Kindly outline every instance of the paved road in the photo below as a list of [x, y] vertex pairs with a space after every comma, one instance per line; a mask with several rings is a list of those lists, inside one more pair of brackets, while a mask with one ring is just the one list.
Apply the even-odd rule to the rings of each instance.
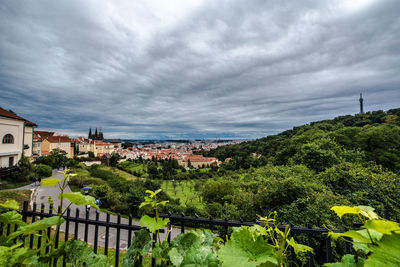
[[[23, 187], [23, 189], [34, 189], [34, 193], [32, 199], [32, 201], [37, 203], [38, 210], [40, 207], [41, 203], [44, 203], [46, 208], [48, 208], [48, 198], [50, 195], [54, 202], [54, 206], [57, 207], [61, 204], [58, 196], [61, 192], [58, 186], [52, 187], [36, 186], [34, 184]], [[85, 206], [77, 206], [73, 204], [71, 207], [71, 216], [76, 217], [76, 210], [79, 209], [79, 218], [86, 218], [86, 210]], [[127, 249], [128, 235], [128, 230], [120, 230], [120, 249]], [[117, 232], [115, 228], [109, 228], [109, 248], [116, 248], [116, 234]], [[98, 232], [98, 246], [105, 247], [105, 236], [106, 228], [100, 226]], [[94, 225], [89, 226], [88, 235], [88, 243], [93, 244], [95, 236]], [[78, 239], [84, 240], [85, 224], [78, 224]], [[96, 209], [91, 208], [89, 212], [89, 219], [95, 220], [96, 214]], [[54, 170], [51, 178], [55, 178], [62, 179], [64, 175]], [[99, 221], [106, 221], [106, 213], [100, 211], [99, 216]], [[75, 223], [69, 223], [69, 233], [73, 234], [75, 230]], [[172, 228], [172, 238], [173, 238], [180, 233], [180, 229]], [[110, 222], [117, 222], [117, 216], [110, 215]], [[128, 219], [121, 218], [121, 223], [128, 224]], [[64, 200], [63, 207], [67, 207], [70, 201]], [[68, 186], [64, 192], [72, 192]], [[135, 221], [131, 223], [139, 226], [139, 221]], [[164, 239], [166, 234], [161, 234], [161, 238]], [[65, 222], [61, 229], [64, 230]]]

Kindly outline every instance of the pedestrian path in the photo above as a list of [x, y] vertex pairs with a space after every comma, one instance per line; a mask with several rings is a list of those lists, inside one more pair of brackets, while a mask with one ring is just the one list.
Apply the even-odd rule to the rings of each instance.
[[[54, 203], [55, 211], [61, 203], [58, 197], [61, 192], [58, 186], [50, 187], [46, 187], [39, 185], [41, 186], [36, 186], [35, 192], [33, 196], [31, 206], [34, 201], [37, 205], [37, 209], [40, 209], [40, 205], [43, 203], [47, 209], [49, 207], [48, 200], [50, 196]], [[86, 206], [77, 206], [73, 204], [70, 208], [71, 210], [70, 216], [75, 217], [78, 210], [79, 210], [79, 218], [86, 218]], [[128, 246], [128, 230], [120, 230], [120, 248], [125, 250]], [[104, 247], [106, 235], [106, 227], [99, 226], [98, 233], [98, 246]], [[116, 248], [116, 238], [117, 230], [114, 228], [109, 228], [109, 248]], [[95, 225], [88, 226], [88, 243], [93, 245], [95, 238]], [[85, 229], [84, 224], [78, 224], [78, 238], [84, 241]], [[96, 216], [96, 208], [91, 208], [88, 213], [89, 220], [95, 220]], [[54, 170], [53, 175], [49, 178], [55, 178], [62, 179], [64, 174], [58, 172], [58, 170]], [[107, 212], [99, 212], [99, 221], [106, 221]], [[75, 229], [75, 223], [69, 223], [69, 234], [74, 233]], [[173, 238], [180, 233], [180, 230], [173, 228], [171, 233]], [[118, 216], [110, 215], [110, 222], [117, 223]], [[129, 220], [126, 218], [121, 218], [121, 224], [128, 224]], [[68, 185], [63, 192], [67, 193], [72, 192]], [[64, 208], [70, 204], [68, 200], [64, 200], [63, 205]], [[139, 226], [139, 220], [134, 220], [131, 224]], [[165, 239], [166, 233], [161, 234], [161, 238]], [[65, 228], [65, 222], [61, 229], [63, 232]]]

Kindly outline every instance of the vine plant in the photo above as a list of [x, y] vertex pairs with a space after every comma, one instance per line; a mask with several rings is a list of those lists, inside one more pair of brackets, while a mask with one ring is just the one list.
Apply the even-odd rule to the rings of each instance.
[[[90, 196], [85, 196], [78, 192], [72, 193], [64, 193], [69, 178], [74, 175], [68, 169], [65, 170], [63, 179], [54, 178], [50, 178], [42, 180], [42, 186], [58, 186], [60, 190], [58, 198], [60, 201], [60, 212], [56, 211], [58, 215], [39, 220], [33, 223], [27, 224], [22, 220], [22, 216], [16, 211], [19, 207], [18, 203], [14, 200], [9, 200], [2, 204], [0, 202], [0, 221], [5, 227], [9, 224], [18, 225], [19, 229], [7, 235], [6, 229], [4, 227], [0, 241], [0, 266], [52, 266], [55, 260], [64, 255], [66, 262], [72, 263], [76, 266], [85, 264], [88, 266], [107, 266], [107, 258], [103, 255], [95, 255], [90, 247], [86, 243], [72, 239], [62, 244], [56, 249], [56, 234], [49, 238], [45, 233], [39, 234], [50, 227], [56, 226], [55, 234], [60, 231], [60, 227], [65, 220], [63, 216], [67, 210], [72, 204], [81, 205], [90, 205], [98, 209], [94, 198]], [[31, 235], [43, 237], [45, 241], [42, 247], [30, 249], [23, 246], [26, 238]], [[48, 253], [42, 253], [39, 257], [38, 254], [44, 248], [48, 248]], [[64, 208], [64, 200], [71, 202]], [[49, 204], [54, 205], [53, 200], [49, 197]], [[80, 252], [76, 251], [78, 247]]]
[[[288, 227], [283, 231], [279, 230], [276, 223], [276, 212], [272, 213], [267, 217], [260, 217], [259, 222], [265, 225], [244, 226], [233, 228], [233, 232], [229, 240], [224, 245], [222, 239], [216, 236], [210, 230], [193, 230], [187, 233], [181, 234], [174, 238], [170, 244], [166, 241], [170, 232], [167, 233], [167, 237], [162, 241], [160, 237], [160, 229], [166, 227], [170, 220], [160, 218], [157, 209], [158, 205], [166, 205], [167, 201], [157, 202], [157, 194], [162, 191], [160, 189], [155, 192], [148, 190], [144, 201], [141, 205], [141, 207], [150, 205], [155, 211], [155, 216], [151, 217], [147, 215], [143, 216], [140, 221], [140, 225], [147, 228], [150, 232], [158, 236], [158, 241], [154, 246], [151, 256], [159, 259], [158, 266], [243, 266], [247, 267], [266, 266], [286, 266], [289, 264], [287, 254], [289, 246], [293, 248], [296, 254], [301, 253], [308, 252], [312, 253], [312, 248], [299, 244], [294, 241], [293, 237], [289, 238], [290, 228]], [[149, 253], [150, 249], [153, 244], [148, 232], [145, 230], [136, 231], [133, 242], [124, 260], [123, 266], [142, 266], [141, 257], [145, 256]]]
[[328, 267], [334, 267], [345, 266], [349, 267], [370, 266], [400, 266], [400, 224], [395, 222], [384, 219], [380, 217], [375, 213], [373, 208], [366, 206], [357, 206], [353, 207], [345, 206], [335, 206], [331, 209], [341, 218], [345, 215], [352, 214], [358, 217], [362, 224], [361, 228], [357, 230], [351, 230], [344, 233], [338, 233], [330, 232], [329, 234], [332, 238], [342, 240], [346, 242], [350, 242], [353, 246], [356, 255], [347, 254], [342, 257], [341, 262], [326, 264], [324, 265]]

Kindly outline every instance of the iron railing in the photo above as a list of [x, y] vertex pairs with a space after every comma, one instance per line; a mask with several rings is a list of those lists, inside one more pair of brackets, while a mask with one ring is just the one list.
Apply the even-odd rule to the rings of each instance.
[[[119, 266], [120, 251], [128, 249], [131, 244], [133, 236], [133, 232], [143, 228], [134, 223], [132, 215], [122, 217], [120, 213], [113, 217], [108, 213], [101, 213], [96, 210], [91, 212], [86, 210], [85, 214], [80, 214], [80, 208], [74, 210], [68, 209], [64, 217], [65, 221], [60, 229], [64, 234], [64, 241], [74, 238], [83, 240], [93, 246], [95, 254], [99, 253], [98, 247], [104, 248], [104, 254], [109, 255], [110, 249], [115, 249], [115, 266]], [[225, 239], [230, 233], [231, 227], [250, 226], [256, 224], [255, 222], [235, 221], [231, 221], [227, 219], [201, 218], [197, 216], [193, 217], [182, 215], [161, 214], [160, 217], [165, 218], [169, 218], [170, 222], [167, 229], [169, 233], [167, 241], [170, 242], [174, 237], [180, 233], [184, 233], [188, 228], [193, 229], [202, 228], [211, 230]], [[327, 235], [328, 231], [343, 232], [347, 230], [330, 230], [322, 228], [300, 227], [289, 225], [293, 236], [302, 236], [308, 246], [313, 247], [317, 251], [324, 251], [324, 258], [322, 263], [333, 261], [332, 253], [334, 252], [331, 246], [331, 240]], [[54, 216], [53, 208], [50, 204], [46, 210], [44, 204], [41, 204], [39, 210], [35, 202], [30, 211], [28, 201], [25, 201], [21, 213], [24, 221], [26, 222], [28, 217], [34, 222], [38, 219]], [[27, 243], [30, 248], [39, 248], [42, 244], [42, 236], [36, 237], [32, 235]], [[349, 242], [344, 242], [342, 251], [335, 253], [339, 254], [352, 253]], [[314, 254], [309, 254], [308, 266], [314, 266], [321, 263], [316, 261]], [[289, 256], [292, 263], [297, 261], [293, 249]], [[60, 232], [56, 233], [56, 248], [59, 244], [60, 240]], [[45, 233], [49, 238], [51, 233], [50, 227]], [[152, 257], [152, 266], [156, 265], [156, 259]], [[152, 239], [157, 242], [157, 236], [153, 233]], [[277, 227], [282, 230], [288, 226], [281, 225]], [[167, 232], [162, 228], [163, 238]], [[7, 229], [8, 234], [11, 229], [9, 225]], [[315, 247], [318, 242], [322, 247]], [[104, 240], [100, 242], [99, 237]], [[4, 229], [1, 224], [0, 229]], [[321, 244], [320, 240], [324, 240]], [[113, 243], [112, 247], [109, 243]]]

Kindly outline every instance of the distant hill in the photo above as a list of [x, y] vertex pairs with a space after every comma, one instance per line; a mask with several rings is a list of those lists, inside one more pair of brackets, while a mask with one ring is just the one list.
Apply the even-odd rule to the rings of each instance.
[[[361, 114], [340, 116], [333, 119], [314, 122], [287, 130], [278, 134], [239, 144], [220, 147], [214, 150], [202, 152], [206, 156], [213, 156], [223, 161], [230, 158], [225, 164], [227, 169], [236, 169], [262, 166], [269, 162], [275, 165], [284, 165], [292, 163], [303, 164], [317, 171], [321, 171], [335, 164], [341, 160], [353, 162], [366, 162], [373, 161], [392, 171], [400, 172], [400, 108], [385, 111], [379, 110]], [[263, 155], [254, 157], [253, 153]]]

